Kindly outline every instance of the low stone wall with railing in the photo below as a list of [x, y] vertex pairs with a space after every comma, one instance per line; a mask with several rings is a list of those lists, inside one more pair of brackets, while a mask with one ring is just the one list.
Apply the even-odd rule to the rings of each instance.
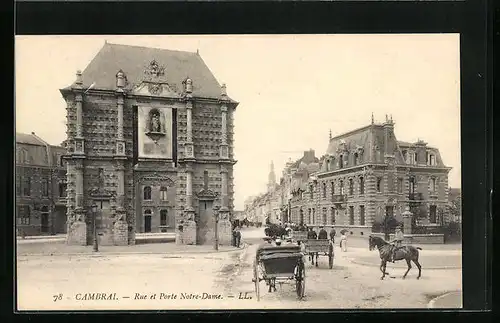
[[[444, 234], [404, 234], [404, 239], [403, 243], [406, 244], [444, 244]], [[372, 236], [377, 236], [382, 238], [386, 237], [384, 233], [371, 233]], [[390, 234], [389, 237], [390, 240], [394, 239], [394, 234]]]

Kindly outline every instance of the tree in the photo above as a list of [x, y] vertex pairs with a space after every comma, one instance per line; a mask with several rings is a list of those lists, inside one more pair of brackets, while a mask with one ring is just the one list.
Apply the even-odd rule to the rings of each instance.
[[461, 194], [459, 194], [453, 198], [450, 202], [449, 204], [450, 220], [454, 222], [461, 222]]

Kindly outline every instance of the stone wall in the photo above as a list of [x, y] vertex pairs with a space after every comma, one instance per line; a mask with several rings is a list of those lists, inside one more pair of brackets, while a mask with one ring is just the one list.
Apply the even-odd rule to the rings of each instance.
[[74, 222], [69, 226], [68, 230], [67, 239], [67, 244], [76, 245], [80, 245], [84, 246], [87, 245], [87, 226], [85, 222]]
[[[404, 243], [407, 244], [444, 244], [444, 235], [442, 234], [411, 234], [409, 235], [405, 234], [404, 237]], [[386, 237], [384, 233], [373, 233], [370, 235], [377, 236], [382, 238]], [[390, 240], [394, 239], [394, 234], [390, 234], [389, 237]]]

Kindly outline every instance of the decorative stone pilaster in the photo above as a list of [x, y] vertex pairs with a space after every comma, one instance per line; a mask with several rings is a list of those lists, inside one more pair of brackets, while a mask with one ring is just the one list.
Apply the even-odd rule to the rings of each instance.
[[221, 142], [219, 148], [219, 153], [220, 159], [229, 159], [228, 154], [227, 131], [227, 106], [226, 104], [228, 100], [227, 95], [226, 89], [226, 85], [224, 83], [221, 88], [221, 97], [220, 102], [221, 100]]
[[[75, 211], [77, 211], [82, 210], [84, 205], [83, 202], [84, 197], [83, 186], [83, 163], [81, 160], [77, 160], [75, 164], [75, 176], [76, 180], [75, 183]], [[83, 219], [80, 219], [77, 215], [76, 221], [83, 221]]]
[[406, 210], [404, 211], [402, 215], [403, 217], [403, 223], [404, 229], [403, 227], [403, 232], [405, 235], [409, 235], [412, 234], [412, 219], [413, 215], [411, 211], [410, 213], [410, 207], [408, 206], [406, 206]]
[[83, 97], [81, 93], [77, 93], [75, 96], [75, 101], [77, 113], [76, 134], [76, 135], [74, 139], [74, 154], [79, 155], [84, 155], [85, 152], [85, 148], [83, 134]]
[[125, 156], [125, 145], [123, 128], [124, 120], [124, 89], [126, 76], [121, 69], [116, 75], [116, 85], [117, 107], [117, 127], [116, 148], [116, 152], [115, 156]]
[[229, 212], [228, 203], [228, 171], [225, 166], [221, 165], [220, 174], [221, 172], [221, 207], [220, 212]]
[[192, 184], [193, 180], [192, 181], [193, 174], [193, 170], [191, 165], [187, 165], [186, 170], [186, 203], [185, 210], [187, 218], [188, 219], [194, 219], [193, 197], [193, 189], [192, 191], [193, 183]]
[[74, 245], [87, 245], [87, 225], [85, 219], [86, 212], [83, 201], [84, 197], [83, 190], [83, 160], [77, 160], [74, 166], [75, 174], [75, 206], [74, 213], [75, 217], [73, 222], [68, 226], [67, 240], [67, 244]]
[[194, 147], [192, 131], [192, 111], [193, 107], [192, 100], [192, 80], [188, 78], [186, 81], [186, 110], [187, 126], [186, 141], [184, 145], [185, 151], [185, 159], [194, 159]]

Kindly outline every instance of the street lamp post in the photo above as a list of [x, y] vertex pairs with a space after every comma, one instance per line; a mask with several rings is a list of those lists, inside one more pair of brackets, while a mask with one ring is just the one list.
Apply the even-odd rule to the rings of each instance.
[[97, 233], [96, 224], [97, 206], [95, 203], [91, 206], [93, 217], [93, 250], [94, 252], [98, 252], [98, 244]]

